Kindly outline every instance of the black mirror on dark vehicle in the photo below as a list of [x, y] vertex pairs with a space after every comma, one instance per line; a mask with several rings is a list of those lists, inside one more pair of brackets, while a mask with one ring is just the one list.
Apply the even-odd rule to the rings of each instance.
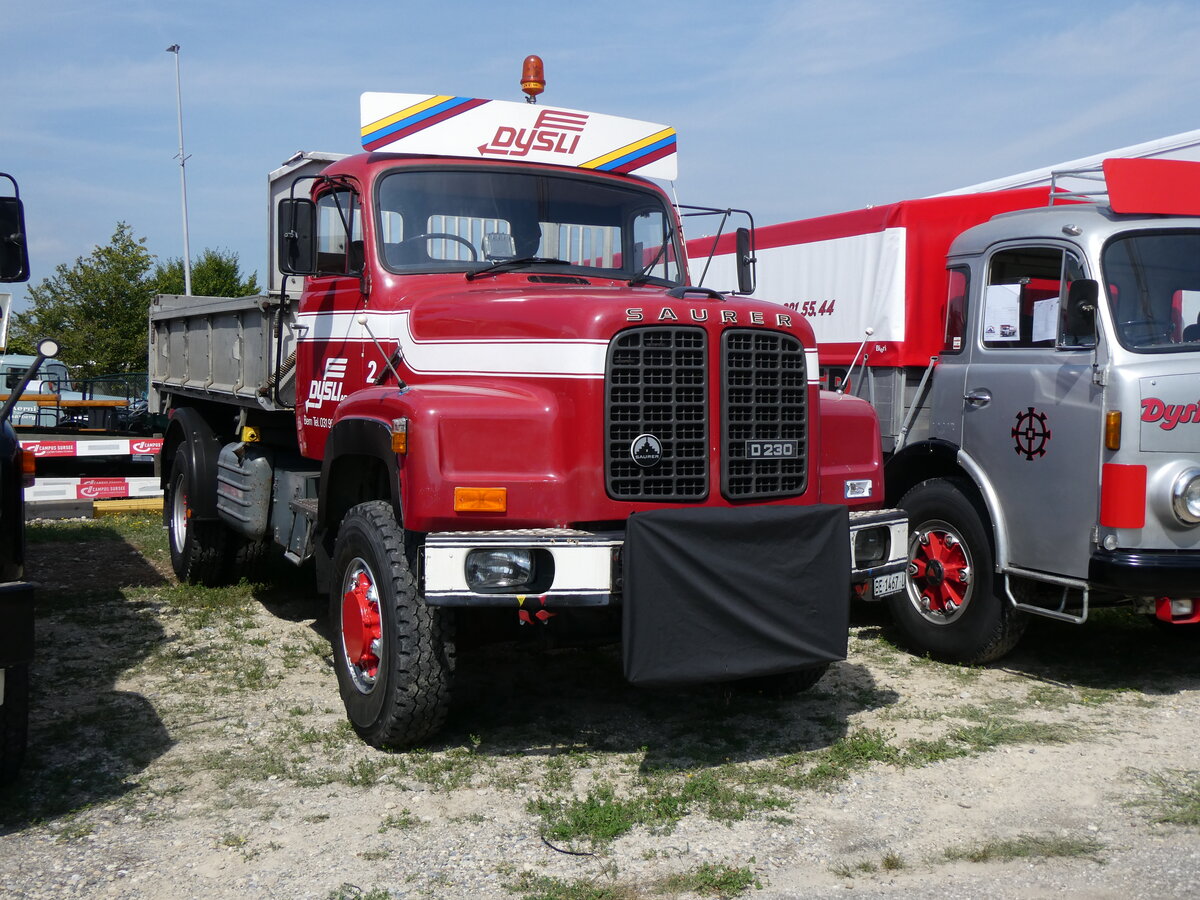
[[28, 280], [29, 274], [28, 252], [26, 243], [22, 202], [16, 197], [0, 197], [0, 282], [22, 282]]
[[278, 256], [280, 272], [292, 275], [311, 275], [316, 273], [316, 250], [315, 235], [316, 213], [315, 203], [308, 199], [282, 199], [278, 208]]
[[737, 270], [738, 294], [752, 294], [755, 289], [755, 257], [751, 230], [743, 227], [737, 229], [735, 234], [736, 244]]

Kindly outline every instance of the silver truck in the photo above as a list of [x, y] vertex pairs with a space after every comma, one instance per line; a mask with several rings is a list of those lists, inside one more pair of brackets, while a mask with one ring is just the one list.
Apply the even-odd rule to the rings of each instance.
[[[757, 229], [758, 288], [809, 318], [814, 328], [828, 385], [869, 400], [880, 415], [888, 503], [900, 503], [911, 519], [908, 590], [887, 600], [894, 619], [913, 650], [970, 664], [999, 658], [1017, 643], [1031, 614], [1082, 624], [1094, 607], [1129, 603], [1168, 627], [1197, 628], [1200, 621], [1200, 163], [1116, 158], [1097, 171], [1062, 173], [1086, 180], [1089, 190], [1067, 192], [1055, 186], [915, 200]], [[735, 251], [721, 240], [712, 270], [716, 279], [728, 276]], [[713, 239], [695, 239], [688, 248], [693, 256], [713, 251]]]

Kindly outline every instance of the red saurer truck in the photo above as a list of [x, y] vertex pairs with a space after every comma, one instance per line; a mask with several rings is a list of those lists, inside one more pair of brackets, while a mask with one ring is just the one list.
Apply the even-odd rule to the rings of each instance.
[[[1059, 173], [1049, 186], [914, 200], [757, 229], [760, 288], [811, 322], [829, 385], [869, 400], [880, 416], [888, 499], [909, 513], [911, 567], [906, 590], [887, 598], [892, 614], [913, 649], [970, 664], [996, 659], [1015, 645], [1032, 614], [1080, 624], [1096, 606], [1130, 605], [1173, 629], [1200, 628], [1200, 170], [1199, 163], [1156, 159], [1108, 159], [1100, 169]], [[720, 281], [733, 278], [738, 254], [731, 241], [721, 238], [711, 270]], [[695, 239], [693, 254], [713, 250], [713, 239]]]
[[217, 584], [248, 571], [273, 542], [296, 564], [313, 558], [318, 587], [329, 594], [336, 672], [349, 720], [366, 742], [401, 747], [432, 735], [446, 716], [460, 637], [507, 635], [509, 623], [567, 638], [599, 630], [622, 638], [625, 676], [646, 685], [744, 680], [782, 690], [806, 688], [845, 650], [850, 583], [884, 593], [902, 588], [907, 526], [901, 513], [881, 507], [881, 458], [876, 416], [864, 401], [819, 392], [811, 329], [789, 310], [690, 287], [678, 217], [664, 191], [646, 177], [673, 178], [675, 135], [670, 128], [574, 110], [442, 95], [365, 94], [361, 154], [336, 160], [300, 155], [270, 177], [281, 289], [288, 275], [303, 277], [300, 293], [237, 299], [161, 296], [150, 311], [152, 409], [170, 416], [161, 457], [173, 565], [182, 580]]

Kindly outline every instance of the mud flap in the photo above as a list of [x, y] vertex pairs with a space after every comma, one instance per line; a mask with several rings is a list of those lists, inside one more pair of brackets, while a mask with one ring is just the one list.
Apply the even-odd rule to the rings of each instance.
[[630, 517], [624, 545], [623, 662], [626, 679], [636, 684], [665, 685], [723, 681], [795, 671], [846, 658], [851, 570], [848, 511], [842, 506], [823, 505], [807, 507], [700, 508], [650, 511]]

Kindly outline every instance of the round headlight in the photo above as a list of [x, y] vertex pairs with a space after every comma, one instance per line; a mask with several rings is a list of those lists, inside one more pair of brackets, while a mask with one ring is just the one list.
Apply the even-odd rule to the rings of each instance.
[[1172, 508], [1176, 517], [1184, 524], [1200, 524], [1200, 468], [1193, 467], [1181, 472], [1176, 478], [1172, 486]]

